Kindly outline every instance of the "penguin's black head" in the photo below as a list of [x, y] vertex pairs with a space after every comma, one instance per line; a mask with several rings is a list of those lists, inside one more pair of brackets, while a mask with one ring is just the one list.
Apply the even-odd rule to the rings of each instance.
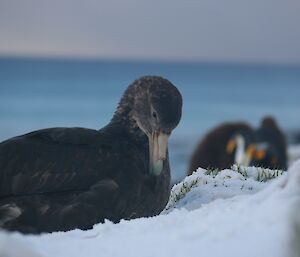
[[251, 159], [250, 166], [254, 166], [258, 167], [274, 169], [278, 168], [279, 155], [275, 147], [271, 144], [267, 142], [256, 142], [255, 147], [252, 153]]

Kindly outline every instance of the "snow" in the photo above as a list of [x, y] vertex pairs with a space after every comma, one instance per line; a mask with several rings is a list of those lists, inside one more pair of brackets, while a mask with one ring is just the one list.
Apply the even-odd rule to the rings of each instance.
[[289, 164], [290, 165], [291, 165], [298, 159], [300, 159], [300, 145], [290, 145], [288, 148]]
[[224, 170], [219, 173], [199, 169], [172, 189], [170, 200], [166, 209], [158, 216], [150, 218], [142, 218], [129, 221], [121, 221], [118, 225], [107, 221], [103, 224], [96, 224], [92, 230], [86, 231], [75, 230], [65, 233], [61, 232], [36, 236], [4, 232], [0, 232], [0, 256], [10, 257], [29, 256], [55, 256], [72, 257], [87, 256], [116, 257], [120, 256], [141, 257], [159, 257], [208, 256], [212, 257], [253, 256], [270, 256], [274, 257], [289, 256], [297, 256], [298, 245], [300, 234], [299, 208], [300, 204], [300, 159], [286, 172], [282, 172], [255, 168], [235, 167], [230, 170]]
[[[223, 199], [246, 194], [253, 194], [263, 189], [270, 182], [270, 178], [277, 177], [283, 174], [283, 171], [258, 168], [254, 167], [243, 167], [234, 165], [231, 170], [227, 169], [219, 172], [214, 175], [214, 171], [209, 172], [204, 169], [200, 168], [190, 176], [186, 177], [182, 182], [174, 186], [172, 190], [169, 202], [164, 213], [168, 213], [170, 209], [175, 208], [173, 207], [179, 208], [183, 207], [189, 210], [200, 208], [202, 204], [211, 202], [218, 199]], [[184, 199], [182, 199], [177, 204], [176, 199], [181, 198], [184, 193]], [[261, 183], [261, 181], [266, 181], [266, 183]]]

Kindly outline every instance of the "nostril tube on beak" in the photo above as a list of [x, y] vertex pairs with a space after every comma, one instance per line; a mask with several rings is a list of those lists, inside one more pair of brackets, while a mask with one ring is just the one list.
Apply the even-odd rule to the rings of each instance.
[[149, 162], [150, 168], [150, 172], [153, 174], [159, 176], [163, 169], [163, 163], [167, 158], [168, 139], [169, 135], [161, 132], [153, 132], [153, 133], [149, 135], [149, 151], [150, 157], [149, 155], [150, 164]]
[[158, 136], [158, 152], [159, 150], [158, 155], [160, 160], [165, 160], [167, 155], [167, 153], [168, 139], [169, 135], [162, 133], [161, 132]]

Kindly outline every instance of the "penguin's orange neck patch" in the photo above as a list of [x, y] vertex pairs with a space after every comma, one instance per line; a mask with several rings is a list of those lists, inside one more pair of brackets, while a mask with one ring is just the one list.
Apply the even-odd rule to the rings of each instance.
[[226, 152], [227, 154], [231, 154], [234, 150], [236, 146], [236, 141], [233, 139], [232, 139], [228, 141], [226, 148]]
[[255, 152], [255, 157], [257, 160], [261, 160], [265, 158], [266, 154], [266, 151], [264, 150], [259, 150]]

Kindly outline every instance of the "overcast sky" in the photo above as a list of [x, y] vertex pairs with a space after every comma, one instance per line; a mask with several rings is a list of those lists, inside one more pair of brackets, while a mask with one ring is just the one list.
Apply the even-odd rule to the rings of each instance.
[[300, 63], [300, 0], [145, 0], [35, 0], [0, 0], [0, 54], [11, 55], [9, 54], [60, 56], [119, 58], [139, 58], [214, 61], [259, 62], [272, 63]]

